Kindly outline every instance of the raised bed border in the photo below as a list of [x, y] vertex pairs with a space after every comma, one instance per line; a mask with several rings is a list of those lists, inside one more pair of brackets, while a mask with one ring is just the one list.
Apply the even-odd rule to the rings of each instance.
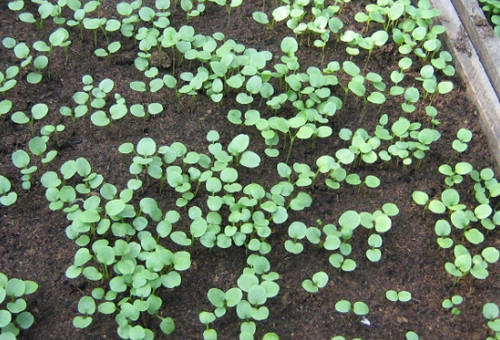
[[480, 120], [480, 124], [487, 138], [490, 151], [494, 162], [496, 173], [500, 173], [500, 105], [498, 93], [500, 93], [500, 43], [493, 30], [489, 25], [484, 25], [487, 21], [475, 0], [430, 0], [432, 6], [440, 10], [442, 14], [440, 18], [441, 24], [447, 29], [444, 37], [446, 45], [453, 56], [456, 70], [466, 85], [468, 99], [475, 104]]

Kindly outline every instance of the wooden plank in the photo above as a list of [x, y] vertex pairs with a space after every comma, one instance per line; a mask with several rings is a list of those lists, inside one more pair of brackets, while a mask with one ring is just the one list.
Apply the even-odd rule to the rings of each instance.
[[467, 95], [470, 101], [475, 104], [479, 114], [480, 122], [482, 128], [488, 140], [489, 148], [495, 163], [496, 172], [499, 173], [500, 167], [500, 103], [497, 95], [492, 86], [479, 57], [455, 9], [450, 0], [430, 0], [433, 6], [441, 11], [440, 23], [445, 27], [446, 33], [442, 36], [447, 47], [454, 57], [454, 64], [457, 72], [464, 82], [467, 89]]
[[500, 98], [500, 42], [484, 15], [479, 5], [477, 0], [452, 0], [453, 5], [473, 44], [496, 92]]

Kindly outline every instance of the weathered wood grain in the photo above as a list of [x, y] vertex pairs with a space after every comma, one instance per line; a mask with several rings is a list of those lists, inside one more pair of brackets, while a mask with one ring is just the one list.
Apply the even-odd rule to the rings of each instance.
[[[433, 6], [441, 10], [442, 14], [440, 19], [442, 24], [446, 29], [446, 33], [444, 38], [450, 52], [454, 57], [455, 68], [466, 84], [468, 97], [476, 106], [480, 119], [481, 126], [487, 137], [490, 150], [495, 162], [496, 172], [499, 173], [500, 167], [500, 103], [497, 94], [494, 89], [476, 49], [471, 40], [476, 38], [470, 37], [466, 29], [459, 18], [458, 14], [450, 0], [430, 0]], [[500, 57], [500, 52], [497, 53], [496, 57]], [[462, 0], [467, 3], [471, 1], [466, 0]]]
[[452, 0], [452, 3], [455, 8], [457, 13], [469, 36], [489, 77], [493, 87], [500, 98], [500, 42], [484, 15], [476, 0]]

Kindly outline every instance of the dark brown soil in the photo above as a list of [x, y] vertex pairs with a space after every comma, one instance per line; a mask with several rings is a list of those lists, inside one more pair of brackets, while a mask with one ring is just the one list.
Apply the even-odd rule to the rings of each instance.
[[[470, 161], [477, 170], [492, 165], [485, 138], [479, 127], [475, 110], [465, 98], [465, 91], [458, 78], [454, 78], [455, 88], [453, 92], [437, 100], [440, 140], [433, 145], [418, 169], [414, 164], [407, 167], [394, 161], [346, 169], [361, 175], [374, 174], [381, 179], [383, 185], [375, 189], [353, 187], [344, 183], [338, 191], [326, 188], [322, 182], [306, 189], [313, 198], [312, 206], [302, 212], [291, 212], [287, 223], [272, 226], [273, 233], [268, 240], [274, 248], [268, 257], [273, 270], [280, 274], [280, 294], [266, 303], [271, 313], [266, 322], [257, 322], [257, 339], [267, 332], [275, 332], [283, 339], [330, 339], [336, 335], [373, 340], [401, 340], [410, 329], [418, 333], [421, 339], [485, 339], [489, 333], [481, 309], [486, 302], [499, 302], [500, 272], [497, 264], [489, 267], [490, 275], [487, 280], [477, 280], [469, 275], [453, 286], [454, 279], [444, 270], [444, 263], [453, 260], [453, 251], [439, 249], [433, 227], [438, 216], [426, 213], [411, 200], [413, 190], [421, 190], [438, 197], [444, 188], [443, 177], [436, 169], [451, 158], [451, 144], [459, 128], [469, 128], [475, 135], [466, 153], [455, 156], [454, 161]], [[6, 114], [0, 118], [0, 173], [10, 179], [20, 198], [14, 206], [0, 208], [0, 271], [9, 276], [39, 282], [39, 291], [26, 298], [36, 321], [32, 327], [19, 335], [17, 339], [118, 339], [114, 316], [98, 315], [86, 330], [73, 328], [72, 319], [78, 315], [77, 306], [79, 299], [99, 285], [80, 278], [72, 280], [65, 276], [66, 269], [71, 265], [78, 246], [66, 237], [65, 230], [68, 223], [63, 213], [49, 210], [44, 187], [38, 182], [43, 172], [58, 169], [63, 162], [80, 157], [87, 158], [96, 172], [121, 189], [132, 176], [127, 170], [132, 158], [118, 153], [118, 146], [125, 142], [137, 143], [142, 137], [151, 136], [160, 146], [182, 141], [190, 150], [207, 153], [206, 133], [213, 129], [218, 130], [225, 145], [240, 132], [251, 136], [251, 149], [262, 155], [262, 166], [253, 170], [241, 170], [240, 179], [243, 185], [255, 182], [268, 189], [280, 180], [276, 172], [276, 164], [285, 160], [284, 152], [276, 159], [266, 157], [263, 152], [265, 147], [259, 132], [249, 127], [231, 125], [225, 117], [229, 109], [240, 107], [232, 93], [219, 106], [203, 95], [198, 95], [194, 103], [185, 95], [178, 109], [174, 92], [163, 89], [151, 99], [164, 104], [165, 111], [145, 122], [130, 115], [104, 128], [93, 126], [88, 115], [74, 122], [59, 114], [59, 107], [72, 105], [72, 94], [81, 89], [81, 76], [91, 74], [97, 82], [107, 77], [115, 81], [114, 92], [120, 93], [129, 104], [148, 101], [129, 89], [129, 81], [145, 79], [133, 64], [137, 46], [117, 34], [111, 34], [110, 41], [121, 39], [122, 50], [108, 62], [93, 55], [93, 35], [85, 31], [81, 41], [76, 29], [70, 28], [71, 40], [68, 62], [63, 50], [56, 49], [50, 58], [50, 78], [46, 74], [41, 84], [28, 87], [22, 69], [18, 85], [5, 95], [15, 103], [11, 113], [20, 110], [28, 111], [33, 104], [43, 102], [49, 105], [50, 113], [43, 123], [35, 122], [35, 132], [44, 124], [65, 124], [66, 130], [59, 135], [58, 158], [34, 174], [33, 188], [27, 192], [21, 188], [19, 170], [12, 165], [11, 154], [17, 149], [25, 149], [32, 136], [28, 127], [14, 124]], [[173, 317], [177, 330], [170, 336], [163, 335], [158, 328], [158, 319], [145, 316], [139, 321], [154, 330], [158, 339], [201, 339], [204, 327], [198, 320], [199, 312], [213, 309], [206, 296], [211, 286], [226, 290], [236, 286], [236, 280], [246, 265], [245, 248], [214, 249], [210, 251], [196, 241], [194, 247], [182, 249], [191, 252], [192, 266], [182, 274], [182, 286], [157, 292], [164, 302], [160, 315]], [[297, 256], [284, 250], [289, 222], [300, 221], [313, 226], [319, 218], [324, 223], [337, 224], [339, 216], [346, 210], [374, 212], [387, 202], [395, 203], [401, 212], [393, 218], [393, 228], [383, 236], [382, 259], [376, 264], [365, 258], [369, 231], [361, 227], [357, 229], [351, 242], [357, 267], [353, 272], [338, 271], [328, 263], [329, 252], [305, 242], [305, 251]], [[207, 1], [205, 14], [187, 21], [198, 33], [209, 34], [219, 31], [247, 47], [273, 52], [274, 61], [279, 61], [281, 40], [292, 33], [281, 22], [272, 31], [254, 21], [250, 15], [262, 7], [262, 2], [252, 0], [233, 10], [229, 30], [225, 9]], [[361, 117], [362, 103], [349, 96], [347, 102], [330, 123], [336, 137], [341, 128], [347, 127], [354, 131], [360, 126], [371, 132], [383, 112], [393, 120], [402, 115], [399, 102], [387, 102], [379, 114], [378, 107], [368, 105]], [[0, 39], [9, 36], [28, 43], [46, 39], [56, 26], [48, 19], [42, 29], [16, 21], [16, 16], [8, 10], [6, 0], [0, 3]], [[333, 137], [312, 143], [297, 141], [288, 164], [298, 162], [310, 164], [315, 169], [315, 161], [320, 155], [333, 154], [347, 143]], [[312, 65], [323, 68], [332, 60], [342, 61], [348, 59], [342, 46], [329, 42], [323, 62], [320, 50], [307, 46], [307, 39], [302, 39], [298, 53], [303, 70]], [[368, 64], [368, 70], [380, 73], [386, 80], [399, 59], [396, 47], [388, 44], [386, 48], [373, 54]], [[375, 325], [366, 327], [356, 315], [349, 317], [334, 310], [335, 303], [341, 299], [366, 302], [370, 308], [369, 318]], [[220, 339], [237, 339], [241, 322], [233, 309], [214, 324]], [[164, 211], [174, 208], [175, 194], [167, 191], [159, 193], [158, 184], [151, 181], [143, 196], [155, 198]], [[328, 286], [313, 295], [302, 289], [301, 282], [319, 271], [328, 272], [330, 279]], [[451, 313], [441, 307], [441, 301], [456, 294], [463, 295], [462, 314], [454, 319]], [[393, 303], [384, 298], [388, 289], [410, 291], [414, 299], [407, 303]], [[344, 11], [350, 28], [362, 30], [351, 18], [367, 1], [353, 2]], [[19, 62], [10, 50], [0, 47], [0, 70]], [[420, 106], [409, 118], [430, 127], [430, 122]], [[472, 188], [461, 186], [462, 199], [470, 208], [474, 206]], [[116, 1], [104, 1], [99, 14], [112, 18]], [[178, 10], [171, 15], [172, 26], [179, 27], [186, 22], [184, 13]], [[498, 230], [488, 234], [486, 245], [498, 246]], [[176, 69], [177, 73], [198, 67], [184, 63]], [[278, 113], [288, 117], [295, 114], [289, 106]], [[362, 66], [366, 54], [352, 59]], [[98, 32], [99, 47], [106, 44], [104, 37]], [[28, 10], [35, 11], [34, 4], [27, 3]], [[333, 89], [342, 99], [341, 89]], [[267, 1], [267, 13], [273, 2]], [[172, 73], [172, 68], [160, 72]]]

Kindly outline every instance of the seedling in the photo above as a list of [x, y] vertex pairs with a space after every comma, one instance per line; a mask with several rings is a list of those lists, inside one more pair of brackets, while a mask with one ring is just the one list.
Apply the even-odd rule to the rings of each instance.
[[42, 52], [47, 52], [51, 55], [54, 47], [60, 47], [64, 49], [66, 56], [66, 63], [68, 60], [68, 47], [71, 43], [69, 39], [69, 32], [64, 28], [60, 27], [53, 32], [49, 37], [49, 42], [50, 46], [43, 41], [37, 41], [32, 45], [37, 51]]
[[255, 152], [247, 150], [250, 140], [248, 135], [241, 134], [233, 138], [233, 139], [229, 144], [227, 149], [231, 155], [235, 157], [237, 163], [249, 168], [254, 168], [259, 166], [260, 162], [260, 157]]
[[405, 335], [406, 340], [424, 340], [420, 338], [416, 332], [412, 331], [408, 331]]
[[21, 177], [23, 189], [28, 190], [30, 189], [32, 184], [31, 181], [31, 175], [39, 168], [35, 165], [29, 166], [31, 159], [29, 155], [26, 151], [22, 150], [16, 150], [12, 155], [12, 160], [13, 164], [21, 170], [22, 177]]
[[121, 47], [121, 43], [118, 41], [116, 41], [109, 44], [106, 49], [102, 48], [99, 48], [94, 51], [95, 55], [99, 57], [107, 57], [108, 59], [108, 64], [110, 64], [111, 60], [111, 56], [119, 51]]
[[7, 206], [14, 204], [17, 200], [18, 196], [16, 192], [12, 191], [11, 190], [11, 183], [5, 176], [1, 175], [0, 176], [0, 204]]
[[362, 302], [363, 301], [358, 301], [353, 304], [350, 302], [346, 300], [339, 300], [335, 305], [335, 310], [341, 313], [349, 314], [352, 313], [359, 316], [366, 316], [369, 312], [369, 308], [366, 303]]
[[389, 301], [396, 302], [398, 301], [403, 302], [409, 302], [412, 298], [412, 296], [410, 292], [404, 290], [402, 291], [389, 290], [387, 291], [386, 292], [386, 297]]
[[497, 262], [500, 256], [500, 252], [496, 248], [490, 247], [485, 248], [480, 254], [472, 256], [467, 248], [462, 245], [456, 245], [454, 248], [455, 259], [453, 263], [449, 262], [445, 263], [445, 268], [448, 273], [456, 278], [455, 283], [459, 282], [461, 278], [462, 278], [469, 273], [477, 279], [486, 279], [489, 275], [487, 268], [489, 263], [493, 263]]
[[466, 151], [468, 147], [468, 143], [472, 140], [472, 133], [469, 129], [462, 128], [458, 130], [457, 135], [457, 139], [454, 140], [452, 144], [452, 148], [454, 149], [454, 152], [450, 158], [448, 162], [448, 164], [450, 164], [452, 160], [457, 153], [462, 153]]
[[229, 289], [229, 290], [225, 292], [217, 288], [212, 288], [209, 290], [207, 295], [209, 300], [216, 308], [213, 314], [217, 317], [221, 317], [226, 314], [226, 309], [234, 307], [240, 302], [243, 296], [241, 289], [236, 287], [234, 287]]
[[36, 84], [40, 83], [43, 78], [42, 73], [42, 72], [48, 65], [49, 60], [46, 56], [42, 55], [36, 57], [33, 61], [33, 65], [36, 71], [30, 72], [27, 76], [26, 80], [27, 79], [28, 83], [32, 84]]
[[289, 225], [288, 232], [289, 236], [294, 240], [289, 240], [285, 241], [285, 247], [288, 252], [295, 254], [300, 254], [303, 250], [303, 245], [297, 242], [298, 240], [303, 239], [306, 235], [307, 228], [305, 224], [301, 222], [296, 221]]
[[19, 67], [14, 65], [6, 68], [5, 73], [1, 71], [0, 72], [0, 93], [4, 94], [6, 92], [14, 88], [17, 83], [17, 79], [13, 79], [19, 74]]
[[34, 322], [34, 317], [27, 309], [27, 302], [24, 296], [32, 294], [37, 291], [38, 285], [36, 282], [28, 280], [23, 280], [16, 278], [8, 278], [4, 273], [0, 272], [0, 326], [2, 329], [2, 338], [7, 339], [15, 339], [21, 330], [30, 328]]
[[495, 331], [495, 338], [487, 338], [490, 339], [498, 339], [500, 335], [500, 321], [499, 316], [500, 314], [498, 305], [495, 303], [489, 302], [484, 305], [483, 308], [482, 313], [483, 311], [483, 315], [488, 321], [488, 326], [494, 333]]
[[423, 214], [425, 214], [425, 211], [428, 209], [435, 214], [441, 214], [445, 213], [446, 209], [446, 207], [443, 203], [442, 201], [436, 199], [430, 200], [428, 195], [424, 192], [417, 190], [412, 193], [412, 198], [414, 202], [422, 206], [424, 206]]
[[382, 254], [379, 248], [381, 247], [383, 243], [382, 238], [379, 234], [372, 234], [368, 239], [367, 243], [373, 248], [367, 250], [366, 253], [367, 258], [372, 262], [376, 262], [380, 261]]
[[452, 319], [453, 320], [462, 313], [458, 307], [464, 300], [462, 296], [458, 295], [455, 295], [448, 299], [444, 299], [442, 303], [442, 307], [450, 310], [453, 316]]
[[20, 111], [15, 112], [11, 117], [12, 121], [18, 124], [24, 124], [28, 123], [30, 127], [31, 133], [34, 134], [34, 124], [35, 120], [40, 120], [44, 118], [48, 113], [48, 106], [43, 103], [39, 103], [32, 106], [31, 110], [31, 117], [28, 117], [24, 112]]
[[314, 293], [318, 292], [320, 288], [324, 288], [327, 284], [329, 279], [327, 274], [324, 272], [318, 272], [313, 275], [312, 279], [307, 279], [302, 282], [302, 286], [306, 291], [310, 293]]
[[454, 242], [452, 238], [448, 237], [451, 233], [451, 227], [448, 221], [443, 219], [441, 219], [435, 222], [435, 232], [438, 237], [437, 242], [440, 247], [445, 249], [450, 248], [454, 245], [453, 244]]

